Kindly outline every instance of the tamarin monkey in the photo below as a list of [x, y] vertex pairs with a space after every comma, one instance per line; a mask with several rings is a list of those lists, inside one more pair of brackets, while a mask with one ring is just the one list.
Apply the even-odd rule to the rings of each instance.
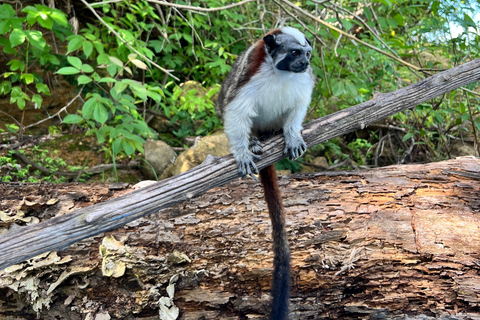
[[[217, 114], [223, 117], [224, 126], [232, 152], [235, 158], [242, 177], [253, 176], [259, 173], [254, 161], [263, 153], [259, 139], [283, 131], [285, 138], [285, 152], [291, 160], [298, 158], [305, 152], [306, 146], [301, 135], [302, 124], [310, 102], [315, 80], [309, 62], [312, 50], [311, 43], [301, 31], [291, 27], [283, 27], [269, 32], [239, 56], [223, 84], [216, 103]], [[271, 165], [259, 171], [272, 224], [274, 263], [271, 320], [283, 320], [288, 318], [288, 308], [290, 292], [290, 252], [286, 233], [285, 216], [274, 165]]]

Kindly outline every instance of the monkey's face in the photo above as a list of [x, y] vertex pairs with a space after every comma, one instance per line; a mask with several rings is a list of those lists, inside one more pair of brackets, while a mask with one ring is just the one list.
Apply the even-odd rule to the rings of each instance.
[[276, 35], [268, 35], [264, 37], [268, 54], [271, 56], [275, 67], [279, 70], [297, 73], [305, 72], [308, 68], [312, 50], [310, 41], [306, 38], [300, 39], [289, 34], [285, 33], [283, 33]]

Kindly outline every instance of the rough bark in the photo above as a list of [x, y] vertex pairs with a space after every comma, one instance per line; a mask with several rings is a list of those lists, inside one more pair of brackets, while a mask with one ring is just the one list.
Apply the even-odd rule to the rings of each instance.
[[[235, 162], [231, 156], [210, 160], [200, 166], [179, 175], [138, 191], [133, 195], [115, 199], [108, 203], [79, 210], [67, 215], [24, 228], [0, 237], [0, 270], [6, 267], [51, 250], [64, 250], [77, 241], [120, 227], [131, 221], [197, 196], [213, 188], [226, 184], [239, 176]], [[358, 129], [362, 129], [369, 124], [414, 106], [467, 84], [480, 80], [480, 58], [423, 80], [417, 83], [388, 94], [378, 94], [371, 100], [311, 122], [305, 126], [303, 133], [304, 139], [308, 147]], [[264, 154], [256, 165], [261, 169], [283, 158], [284, 142], [283, 136], [277, 136], [266, 141], [263, 146]]]
[[[281, 177], [280, 183], [287, 212], [288, 232], [292, 254], [293, 291], [291, 302], [291, 319], [407, 319], [406, 315], [416, 319], [427, 319], [423, 315], [448, 319], [478, 319], [480, 296], [480, 247], [479, 222], [480, 160], [472, 158], [461, 159], [423, 165], [394, 166], [371, 170]], [[0, 315], [22, 316], [35, 308], [45, 320], [68, 314], [70, 319], [94, 319], [98, 316], [126, 319], [158, 317], [159, 308], [174, 315], [178, 307], [179, 319], [264, 319], [269, 309], [269, 293], [272, 270], [271, 231], [267, 210], [259, 182], [239, 180], [208, 192], [202, 196], [133, 222], [120, 229], [77, 243], [64, 253], [51, 253], [0, 272]], [[5, 184], [0, 191], [6, 196], [0, 210], [18, 207], [26, 213], [22, 219], [36, 215], [43, 219], [86, 205], [85, 201], [97, 202], [110, 197], [113, 192], [104, 187], [62, 186], [56, 190], [41, 189], [36, 198], [22, 199], [21, 186], [14, 190]]]

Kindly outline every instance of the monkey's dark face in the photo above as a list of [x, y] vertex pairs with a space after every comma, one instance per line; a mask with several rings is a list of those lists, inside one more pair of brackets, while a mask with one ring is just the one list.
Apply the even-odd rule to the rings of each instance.
[[[288, 34], [280, 34], [278, 35], [268, 35], [264, 37], [268, 53], [272, 58], [275, 67], [279, 70], [297, 73], [305, 72], [308, 68], [312, 50], [310, 42], [308, 39], [298, 39]], [[303, 40], [302, 43], [298, 40]]]

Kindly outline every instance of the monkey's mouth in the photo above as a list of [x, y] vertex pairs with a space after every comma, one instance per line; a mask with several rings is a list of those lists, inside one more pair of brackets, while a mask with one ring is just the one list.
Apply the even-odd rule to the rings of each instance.
[[301, 73], [305, 72], [308, 68], [309, 64], [305, 64], [307, 65], [291, 66], [291, 67], [290, 71], [296, 73]]

